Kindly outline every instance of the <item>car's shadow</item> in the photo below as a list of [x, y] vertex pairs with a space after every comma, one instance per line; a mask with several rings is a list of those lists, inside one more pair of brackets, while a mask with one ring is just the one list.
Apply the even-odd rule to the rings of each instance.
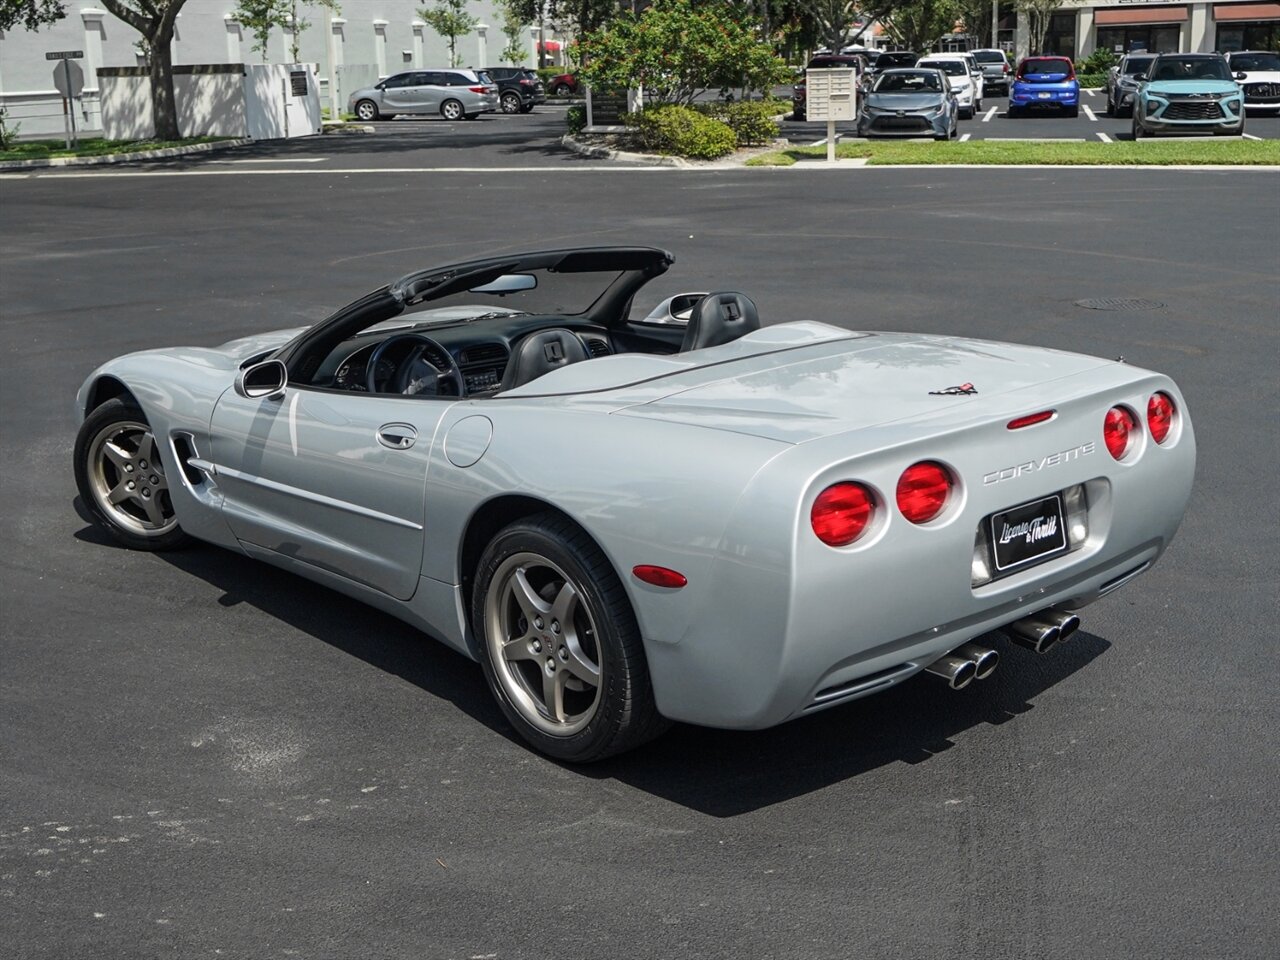
[[[953, 747], [957, 738], [975, 726], [1007, 724], [1033, 708], [1034, 698], [1103, 654], [1111, 644], [1101, 637], [1081, 631], [1043, 657], [1012, 645], [996, 634], [986, 638], [1001, 651], [1002, 664], [992, 677], [955, 693], [933, 677], [921, 675], [883, 693], [763, 731], [726, 731], [682, 725], [642, 748], [594, 765], [565, 767], [583, 777], [615, 780], [714, 817], [732, 817], [802, 796], [891, 763], [921, 763]], [[523, 745], [493, 703], [478, 665], [397, 619], [295, 575], [221, 549], [199, 545], [155, 555], [222, 591], [219, 602], [226, 607], [246, 603], [289, 625], [452, 704], [494, 732]], [[115, 548], [114, 542], [92, 525], [75, 533], [76, 539]], [[76, 511], [88, 519], [77, 498]]]

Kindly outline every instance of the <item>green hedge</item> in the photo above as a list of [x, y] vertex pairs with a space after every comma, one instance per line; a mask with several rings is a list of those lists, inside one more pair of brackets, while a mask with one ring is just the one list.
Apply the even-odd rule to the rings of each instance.
[[581, 132], [585, 127], [587, 123], [587, 118], [585, 106], [580, 104], [575, 104], [568, 107], [566, 114], [566, 121], [569, 134], [575, 135]]
[[654, 152], [698, 159], [715, 159], [734, 152], [737, 140], [734, 132], [727, 124], [688, 107], [673, 105], [662, 105], [645, 109], [626, 118], [627, 125], [633, 128], [642, 146], [646, 149]]
[[779, 135], [779, 126], [773, 118], [780, 113], [789, 112], [791, 108], [789, 103], [777, 100], [724, 102], [699, 103], [695, 106], [699, 111], [727, 125], [734, 133], [737, 146], [747, 146], [769, 143]]
[[1082, 88], [1100, 88], [1106, 86], [1107, 74], [1103, 73], [1090, 74], [1086, 73], [1077, 73], [1077, 80]]

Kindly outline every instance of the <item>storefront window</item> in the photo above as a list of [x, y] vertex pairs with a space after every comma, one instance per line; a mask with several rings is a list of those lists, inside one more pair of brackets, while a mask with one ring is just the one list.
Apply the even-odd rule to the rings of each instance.
[[1252, 22], [1221, 24], [1217, 27], [1216, 50], [1222, 52], [1241, 50], [1280, 50], [1280, 22]]
[[1180, 52], [1180, 28], [1176, 25], [1143, 25], [1123, 27], [1100, 27], [1097, 32], [1097, 48], [1107, 49], [1117, 54], [1144, 52], [1162, 53], [1167, 52]]
[[1076, 12], [1054, 14], [1051, 18], [1045, 37], [1045, 49], [1041, 52], [1047, 55], [1054, 55], [1063, 56], [1074, 59], [1075, 51]]

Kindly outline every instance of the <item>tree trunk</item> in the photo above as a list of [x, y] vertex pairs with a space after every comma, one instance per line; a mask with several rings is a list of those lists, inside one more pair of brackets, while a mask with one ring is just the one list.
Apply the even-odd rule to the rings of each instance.
[[176, 103], [172, 70], [172, 28], [166, 30], [162, 29], [149, 39], [150, 45], [149, 70], [153, 119], [156, 138], [162, 140], [177, 140], [181, 138], [176, 110]]

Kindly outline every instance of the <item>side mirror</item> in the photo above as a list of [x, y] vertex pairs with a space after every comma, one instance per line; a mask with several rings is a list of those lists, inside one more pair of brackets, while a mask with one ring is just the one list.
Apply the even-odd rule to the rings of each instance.
[[1134, 79], [1139, 82], [1145, 82], [1150, 79], [1147, 73], [1138, 73]]
[[1234, 77], [1235, 80], [1246, 80], [1248, 75], [1245, 71], [1235, 72]]
[[250, 366], [237, 374], [234, 386], [235, 392], [246, 399], [278, 399], [284, 396], [288, 380], [288, 372], [284, 363], [279, 360], [269, 359]]

